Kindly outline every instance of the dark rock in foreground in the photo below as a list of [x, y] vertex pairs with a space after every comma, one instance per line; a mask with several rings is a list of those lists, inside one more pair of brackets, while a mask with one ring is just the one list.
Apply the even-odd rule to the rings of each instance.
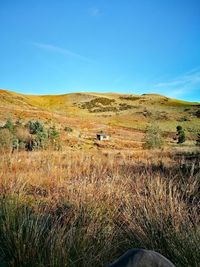
[[172, 263], [166, 258], [160, 254], [154, 251], [142, 249], [132, 249], [130, 250], [129, 250], [113, 263], [108, 267], [174, 267], [176, 266]]

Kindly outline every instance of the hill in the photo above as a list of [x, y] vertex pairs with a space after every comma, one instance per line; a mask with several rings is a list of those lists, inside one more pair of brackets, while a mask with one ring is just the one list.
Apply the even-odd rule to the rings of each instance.
[[12, 118], [16, 120], [20, 118], [26, 122], [31, 119], [37, 119], [49, 124], [57, 124], [61, 129], [65, 127], [72, 127], [75, 131], [91, 138], [97, 131], [105, 131], [126, 141], [134, 139], [136, 141], [141, 140], [143, 132], [148, 124], [155, 121], [165, 133], [169, 135], [175, 133], [177, 125], [181, 125], [186, 131], [191, 140], [200, 128], [200, 121], [196, 113], [200, 108], [200, 103], [188, 102], [170, 98], [156, 94], [145, 94], [141, 95], [129, 94], [105, 93], [74, 93], [59, 95], [29, 95], [21, 94], [5, 90], [0, 90], [0, 122], [4, 123], [7, 118]]

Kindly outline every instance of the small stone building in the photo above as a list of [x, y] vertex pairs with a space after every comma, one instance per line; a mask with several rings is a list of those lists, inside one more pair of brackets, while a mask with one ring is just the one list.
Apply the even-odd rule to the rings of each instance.
[[101, 133], [97, 133], [99, 134], [96, 134], [96, 139], [100, 141], [106, 140], [110, 140], [110, 135], [105, 134]]

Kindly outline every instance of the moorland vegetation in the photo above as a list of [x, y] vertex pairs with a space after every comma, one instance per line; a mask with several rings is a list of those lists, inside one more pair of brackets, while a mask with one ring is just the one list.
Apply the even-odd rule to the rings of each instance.
[[[35, 96], [21, 95], [1, 89], [0, 97], [0, 266], [7, 267], [102, 267], [107, 265], [131, 247], [140, 247], [158, 251], [169, 259], [178, 267], [199, 267], [200, 259], [200, 215], [199, 211], [200, 199], [200, 173], [199, 169], [200, 155], [199, 149], [200, 139], [199, 103], [192, 103], [171, 99], [158, 95], [130, 95], [82, 93], [54, 96]], [[111, 137], [109, 141], [98, 141], [95, 134], [99, 132], [109, 133]]]
[[57, 151], [48, 149], [31, 152], [16, 151], [12, 154], [4, 151], [1, 155], [0, 168], [0, 261], [3, 266], [21, 267], [30, 266], [46, 266], [57, 267], [66, 266], [81, 267], [106, 266], [130, 247], [142, 247], [158, 251], [170, 259], [178, 267], [199, 267], [200, 253], [199, 247], [200, 239], [199, 193], [200, 181], [198, 160], [200, 156], [196, 153], [194, 159], [183, 162], [174, 152], [157, 150], [126, 153], [112, 153], [76, 151]]

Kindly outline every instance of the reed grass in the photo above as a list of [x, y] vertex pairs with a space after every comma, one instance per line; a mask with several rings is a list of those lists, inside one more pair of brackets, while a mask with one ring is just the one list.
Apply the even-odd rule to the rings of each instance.
[[199, 162], [187, 163], [183, 167], [170, 151], [156, 151], [152, 152], [140, 151], [133, 153], [124, 153], [82, 152], [64, 151], [60, 152], [48, 150], [49, 151], [17, 152], [12, 154], [7, 151], [1, 152], [0, 170], [0, 266], [17, 267], [26, 267], [30, 266], [49, 267], [101, 267], [106, 266], [129, 248], [136, 247], [142, 247], [155, 250], [166, 256], [178, 267], [200, 267], [200, 223], [199, 208], [200, 200], [199, 189], [200, 185]]

